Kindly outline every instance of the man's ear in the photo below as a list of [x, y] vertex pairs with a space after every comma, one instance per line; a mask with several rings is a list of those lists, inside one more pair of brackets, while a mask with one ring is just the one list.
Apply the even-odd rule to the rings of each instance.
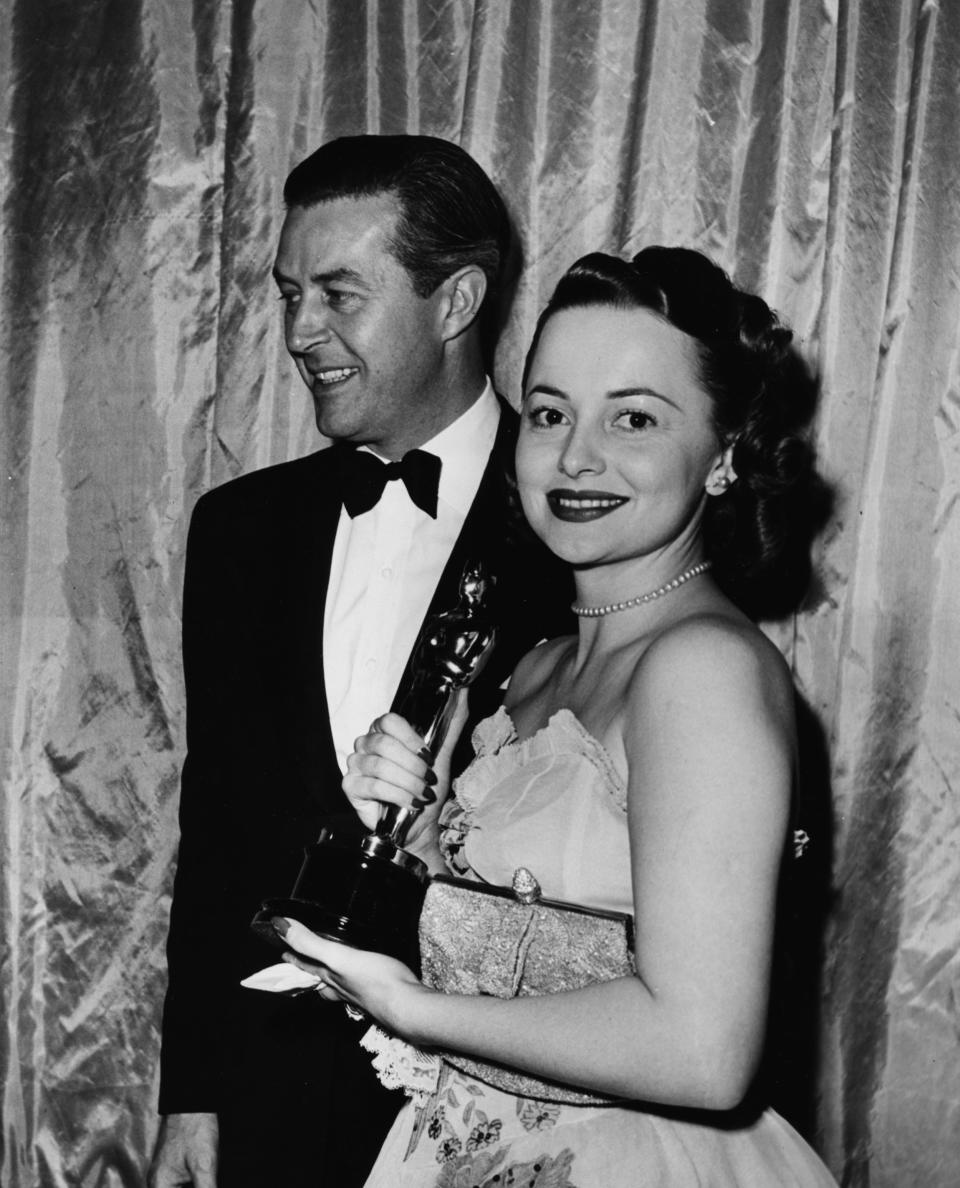
[[732, 458], [736, 442], [732, 442], [724, 450], [707, 477], [705, 487], [707, 494], [716, 496], [725, 493], [738, 478], [733, 466]]
[[452, 274], [443, 281], [441, 287], [444, 299], [441, 306], [442, 324], [441, 334], [444, 341], [451, 341], [469, 329], [476, 321], [487, 290], [487, 280], [483, 271], [478, 265], [467, 265]]

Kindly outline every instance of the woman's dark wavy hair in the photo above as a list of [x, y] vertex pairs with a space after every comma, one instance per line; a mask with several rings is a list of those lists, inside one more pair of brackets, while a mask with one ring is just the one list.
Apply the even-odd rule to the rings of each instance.
[[697, 251], [651, 245], [628, 261], [597, 252], [578, 259], [561, 279], [538, 322], [524, 368], [524, 386], [545, 323], [559, 311], [592, 306], [648, 309], [695, 340], [702, 384], [713, 401], [714, 422], [721, 446], [733, 445], [732, 462], [737, 479], [725, 493], [707, 498], [703, 524], [705, 547], [719, 585], [747, 612], [759, 617], [782, 615], [799, 605], [810, 582], [810, 542], [826, 513], [826, 489], [814, 471], [812, 449], [803, 433], [815, 409], [816, 385], [792, 345], [792, 333], [761, 298], [738, 289], [724, 271]]

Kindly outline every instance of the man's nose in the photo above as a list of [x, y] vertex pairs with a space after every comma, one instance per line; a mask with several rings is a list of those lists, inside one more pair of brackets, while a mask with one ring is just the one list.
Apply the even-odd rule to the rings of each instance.
[[286, 333], [286, 343], [290, 354], [305, 354], [314, 346], [322, 345], [329, 341], [331, 334], [328, 319], [329, 310], [322, 301], [303, 297], [297, 304], [287, 324]]

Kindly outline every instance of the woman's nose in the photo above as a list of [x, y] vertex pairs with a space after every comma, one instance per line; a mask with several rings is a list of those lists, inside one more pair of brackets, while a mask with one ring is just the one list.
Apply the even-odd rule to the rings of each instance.
[[584, 474], [598, 474], [604, 472], [606, 465], [600, 445], [592, 428], [577, 425], [569, 436], [558, 460], [558, 469], [568, 477], [574, 478]]

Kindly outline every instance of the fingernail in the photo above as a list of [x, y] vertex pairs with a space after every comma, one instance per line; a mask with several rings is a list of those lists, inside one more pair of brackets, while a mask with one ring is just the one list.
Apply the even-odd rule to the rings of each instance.
[[436, 799], [436, 793], [430, 788], [426, 788], [421, 794], [420, 800], [422, 804], [428, 804], [433, 803]]
[[418, 755], [426, 764], [431, 765], [433, 761], [433, 756], [429, 747], [425, 745], [418, 751]]
[[280, 936], [285, 937], [290, 928], [289, 921], [281, 917], [273, 917], [271, 920], [271, 925], [273, 928]]
[[430, 786], [434, 786], [437, 782], [438, 777], [432, 767], [429, 767], [423, 778], [425, 782]]

